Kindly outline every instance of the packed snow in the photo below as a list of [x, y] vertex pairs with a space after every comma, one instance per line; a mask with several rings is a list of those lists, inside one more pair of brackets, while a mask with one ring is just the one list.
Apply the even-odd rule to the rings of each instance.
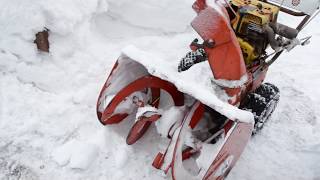
[[[103, 127], [98, 121], [95, 112], [96, 102], [100, 89], [124, 47], [133, 44], [143, 50], [148, 50], [152, 44], [167, 56], [158, 54], [157, 58], [178, 60], [186, 54], [189, 44], [196, 36], [189, 24], [195, 15], [191, 7], [193, 0], [141, 0], [137, 1], [123, 0], [93, 0], [89, 1], [75, 0], [49, 0], [37, 1], [1, 0], [0, 5], [0, 163], [0, 179], [106, 179], [110, 180], [127, 179], [171, 179], [150, 165], [158, 152], [166, 148], [168, 141], [157, 133], [157, 128], [153, 125], [146, 135], [133, 146], [126, 146], [125, 138], [133, 122], [124, 121], [118, 126]], [[236, 180], [267, 180], [271, 179], [316, 180], [320, 178], [320, 134], [319, 130], [320, 106], [320, 66], [318, 46], [320, 42], [320, 18], [318, 17], [301, 33], [301, 38], [310, 35], [314, 35], [309, 46], [296, 48], [289, 53], [284, 53], [281, 57], [270, 69], [267, 80], [278, 86], [281, 92], [280, 103], [274, 114], [263, 130], [252, 138], [243, 154], [228, 178]], [[50, 53], [40, 53], [33, 42], [35, 34], [45, 28], [49, 28]], [[284, 15], [281, 20], [291, 24], [297, 23]], [[167, 124], [163, 124], [161, 132], [165, 134]]]
[[[140, 63], [147, 69], [149, 73], [162, 79], [166, 80], [175, 84], [179, 91], [183, 92], [188, 94], [216, 110], [227, 117], [233, 120], [238, 120], [244, 122], [253, 122], [253, 116], [250, 112], [238, 109], [238, 108], [227, 103], [228, 97], [225, 93], [220, 90], [221, 88], [212, 82], [212, 73], [208, 62], [201, 63], [196, 66], [191, 67], [188, 71], [186, 71], [179, 73], [177, 70], [177, 66], [180, 60], [177, 56], [173, 60], [171, 56], [167, 56], [169, 52], [161, 52], [157, 45], [165, 44], [162, 39], [160, 40], [154, 40], [155, 46], [147, 49], [151, 52], [146, 52], [139, 49], [134, 46], [129, 46], [125, 47], [122, 51], [125, 55], [131, 59]], [[178, 45], [171, 41], [170, 45], [175, 47], [171, 49], [177, 49]], [[238, 81], [243, 82], [243, 79], [247, 81], [247, 78], [242, 78]], [[163, 59], [158, 57], [166, 57]], [[145, 43], [139, 43], [140, 45]]]
[[167, 137], [172, 126], [176, 123], [181, 124], [176, 120], [182, 120], [184, 115], [185, 109], [185, 107], [177, 107], [173, 106], [166, 110], [161, 113], [161, 118], [157, 121], [155, 123], [156, 128], [158, 133], [163, 137]]

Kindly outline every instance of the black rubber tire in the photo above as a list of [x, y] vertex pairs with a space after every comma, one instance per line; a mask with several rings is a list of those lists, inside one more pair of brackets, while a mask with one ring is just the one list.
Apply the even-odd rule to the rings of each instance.
[[274, 85], [270, 83], [266, 83], [262, 84], [253, 92], [260, 95], [264, 97], [268, 101], [270, 101], [274, 96], [275, 95], [279, 93], [280, 92], [278, 88]]
[[280, 95], [279, 94], [279, 90], [275, 85], [268, 83], [264, 83], [266, 84], [263, 84], [259, 87], [253, 92], [248, 94], [247, 96], [242, 103], [241, 102], [240, 108], [244, 110], [250, 111], [254, 114], [254, 118], [255, 122], [253, 134], [255, 134], [260, 130], [261, 130], [272, 114], [279, 100]]

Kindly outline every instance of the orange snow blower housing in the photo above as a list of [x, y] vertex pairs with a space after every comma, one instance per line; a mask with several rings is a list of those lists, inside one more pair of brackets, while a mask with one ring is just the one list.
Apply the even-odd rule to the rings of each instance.
[[[212, 46], [204, 46], [205, 51], [207, 55], [209, 63], [213, 73], [214, 78], [218, 80], [220, 79], [232, 81], [240, 81], [240, 79], [246, 75], [246, 68], [239, 44], [236, 36], [229, 23], [230, 22], [228, 14], [226, 10], [222, 9], [224, 11], [219, 12], [211, 8], [206, 8], [204, 1], [197, 1], [193, 6], [193, 7], [199, 15], [191, 22], [192, 27], [195, 29], [205, 42], [209, 42], [213, 43]], [[231, 104], [235, 105], [235, 104], [239, 103], [241, 95], [241, 87], [225, 87], [226, 92], [230, 96], [237, 96]], [[190, 46], [194, 46], [194, 42], [193, 44]]]
[[[228, 174], [239, 158], [251, 136], [260, 130], [270, 117], [276, 106], [280, 97], [278, 88], [270, 83], [263, 83], [269, 66], [279, 57], [284, 50], [290, 50], [298, 45], [306, 45], [309, 41], [310, 37], [298, 40], [297, 35], [317, 13], [320, 2], [316, 1], [306, 4], [302, 2], [293, 6], [285, 0], [232, 0], [228, 2], [221, 0], [198, 0], [193, 4], [193, 8], [197, 13], [197, 17], [190, 23], [202, 39], [203, 43], [196, 39], [190, 45], [191, 52], [174, 65], [172, 57], [165, 59], [166, 54], [160, 56], [140, 50], [133, 45], [125, 48], [115, 64], [99, 95], [96, 108], [99, 121], [104, 125], [118, 124], [129, 119], [133, 122], [126, 139], [128, 145], [133, 144], [143, 136], [153, 122], [157, 122], [156, 126], [164, 137], [170, 139], [167, 148], [156, 155], [152, 165], [156, 168], [172, 174], [173, 180], [224, 179]], [[297, 28], [291, 28], [276, 22], [280, 10], [294, 16], [305, 16]], [[176, 108], [180, 109], [181, 116], [167, 116]], [[195, 165], [186, 168], [184, 162], [189, 160]], [[268, 46], [275, 51], [268, 54]], [[162, 105], [166, 102], [170, 108]], [[288, 8], [281, 6], [283, 2]], [[150, 50], [152, 46], [145, 46]]]
[[[198, 15], [191, 24], [193, 28], [197, 31], [204, 41], [210, 41], [214, 42], [214, 46], [211, 47], [205, 46], [205, 51], [207, 54], [208, 60], [217, 83], [219, 83], [219, 79], [231, 81], [239, 81], [246, 76], [250, 79], [244, 87], [224, 87], [229, 96], [234, 96], [238, 97], [230, 104], [236, 105], [246, 95], [247, 91], [254, 91], [264, 80], [268, 66], [259, 66], [270, 41], [274, 42], [275, 34], [271, 35], [272, 40], [268, 39], [268, 32], [264, 30], [269, 27], [269, 23], [275, 23], [280, 9], [279, 7], [257, 0], [232, 0], [228, 6], [220, 12], [208, 7], [205, 0], [197, 0], [193, 6]], [[288, 31], [293, 32], [292, 38], [296, 37], [298, 32], [295, 30], [285, 26], [287, 32]], [[229, 16], [232, 16], [232, 20], [230, 20]]]

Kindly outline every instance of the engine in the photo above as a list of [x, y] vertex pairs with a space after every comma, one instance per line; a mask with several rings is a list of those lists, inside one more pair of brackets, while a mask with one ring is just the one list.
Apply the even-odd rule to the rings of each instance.
[[233, 28], [236, 33], [241, 48], [243, 53], [244, 59], [247, 65], [251, 65], [254, 61], [264, 54], [266, 49], [270, 42], [269, 39], [268, 32], [265, 27], [271, 27], [271, 24], [277, 24], [277, 17], [280, 9], [276, 6], [257, 0], [231, 0], [230, 3], [233, 9], [236, 11], [237, 15], [233, 19], [231, 23]]

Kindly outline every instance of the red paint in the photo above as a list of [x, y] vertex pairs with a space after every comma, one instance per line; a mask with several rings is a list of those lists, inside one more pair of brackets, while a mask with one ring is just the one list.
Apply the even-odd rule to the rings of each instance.
[[104, 111], [100, 120], [102, 124], [106, 125], [107, 124], [113, 124], [121, 122], [124, 119], [120, 119], [112, 118], [114, 115], [115, 117], [114, 112], [117, 106], [128, 96], [134, 92], [144, 90], [142, 89], [149, 88], [157, 88], [162, 89], [168, 92], [171, 96], [176, 106], [182, 106], [184, 103], [184, 97], [182, 93], [178, 91], [176, 87], [174, 85], [167, 81], [165, 81], [161, 79], [150, 75], [151, 76], [145, 76], [136, 80], [128, 85], [126, 87], [119, 91]]
[[196, 1], [192, 6], [192, 8], [196, 11], [194, 12], [201, 13], [199, 12], [203, 10], [207, 7], [206, 0], [196, 0]]
[[[202, 179], [209, 180], [213, 180], [222, 177], [215, 177], [215, 173], [218, 168], [223, 162], [224, 161], [220, 159], [228, 158], [226, 157], [232, 155], [233, 159], [231, 164], [229, 168], [229, 170], [233, 167], [239, 158], [251, 136], [252, 131], [254, 127], [250, 124], [246, 123], [236, 123], [234, 128], [228, 139], [217, 156], [208, 170], [204, 178]], [[228, 174], [223, 174], [224, 177]], [[226, 173], [228, 172], [230, 171], [226, 171]]]
[[118, 62], [117, 60], [113, 67], [108, 77], [101, 90], [99, 94], [98, 99], [96, 106], [96, 111], [98, 119], [101, 121], [102, 114], [101, 111], [100, 113], [98, 109], [100, 105], [99, 103], [101, 98], [102, 94], [107, 87], [108, 87], [110, 83], [110, 79], [112, 75], [115, 70], [116, 69], [117, 69], [119, 63]]
[[194, 113], [190, 122], [189, 127], [192, 129], [194, 129], [197, 124], [198, 124], [202, 117], [205, 111], [204, 105], [201, 103], [200, 103], [198, 108], [195, 113]]
[[162, 116], [158, 114], [155, 114], [149, 117], [143, 117], [139, 118], [139, 120], [134, 124], [129, 132], [128, 136], [127, 137], [126, 141], [128, 145], [132, 145], [133, 144], [142, 137], [152, 123], [156, 121]]
[[[246, 73], [246, 69], [241, 50], [235, 34], [230, 25], [229, 19], [224, 18], [228, 16], [225, 10], [225, 17], [222, 16], [219, 12], [212, 8], [209, 7], [199, 12], [198, 16], [191, 23], [192, 27], [196, 30], [203, 40], [208, 40], [210, 39], [215, 41], [215, 48], [204, 48], [208, 56], [208, 60], [215, 79], [230, 80], [236, 81], [241, 79]], [[230, 97], [232, 97], [240, 92], [240, 90], [232, 91], [228, 88], [227, 92]]]

